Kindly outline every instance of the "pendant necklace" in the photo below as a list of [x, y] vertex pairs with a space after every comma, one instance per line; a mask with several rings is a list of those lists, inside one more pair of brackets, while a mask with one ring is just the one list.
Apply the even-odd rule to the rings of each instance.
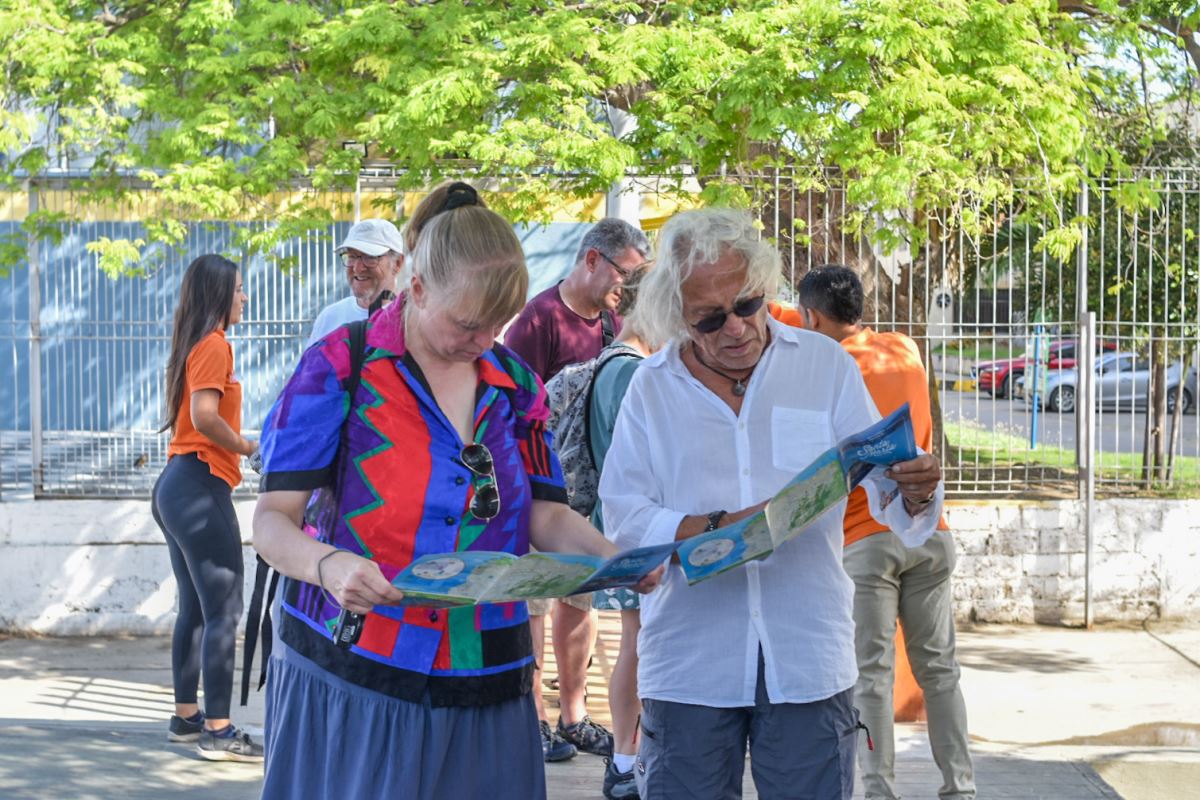
[[[751, 377], [748, 375], [743, 378], [737, 378], [715, 368], [708, 364], [700, 357], [699, 350], [693, 345], [693, 355], [698, 363], [713, 372], [733, 382], [732, 394], [737, 397], [742, 397], [747, 391], [746, 381]], [[752, 374], [753, 370], [757, 365], [757, 361], [750, 369]]]

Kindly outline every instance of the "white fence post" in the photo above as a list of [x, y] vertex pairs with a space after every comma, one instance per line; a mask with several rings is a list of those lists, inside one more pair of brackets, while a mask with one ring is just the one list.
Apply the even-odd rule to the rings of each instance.
[[1085, 175], [1077, 199], [1077, 218], [1083, 220], [1077, 254], [1076, 291], [1077, 318], [1079, 322], [1077, 352], [1076, 435], [1077, 462], [1080, 476], [1079, 494], [1083, 504], [1083, 519], [1085, 539], [1085, 588], [1084, 607], [1085, 627], [1090, 630], [1093, 625], [1093, 605], [1092, 601], [1094, 540], [1093, 533], [1093, 505], [1095, 485], [1095, 455], [1096, 405], [1095, 399], [1096, 381], [1095, 363], [1098, 343], [1096, 335], [1096, 314], [1091, 311], [1088, 292], [1090, 187]]
[[[32, 486], [34, 497], [41, 495], [44, 487], [43, 476], [43, 445], [41, 353], [40, 310], [41, 305], [40, 286], [40, 239], [34, 234], [27, 241], [27, 260], [30, 348], [29, 377], [29, 407], [31, 438], [31, 468]], [[26, 182], [27, 208], [27, 218], [37, 213], [39, 200], [36, 184], [31, 180]]]
[[1089, 311], [1080, 317], [1077, 369], [1078, 370], [1076, 408], [1077, 434], [1077, 446], [1080, 480], [1080, 497], [1083, 503], [1083, 523], [1085, 539], [1085, 586], [1084, 609], [1085, 627], [1090, 630], [1093, 626], [1094, 610], [1092, 598], [1094, 563], [1094, 524], [1096, 403], [1096, 362], [1097, 344], [1095, 312]]

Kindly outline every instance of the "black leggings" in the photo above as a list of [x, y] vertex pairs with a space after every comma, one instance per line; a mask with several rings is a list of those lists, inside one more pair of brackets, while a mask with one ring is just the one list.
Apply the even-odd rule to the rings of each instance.
[[217, 719], [230, 717], [237, 627], [242, 612], [244, 564], [240, 533], [228, 483], [210, 473], [208, 466], [194, 454], [172, 456], [153, 489], [152, 514], [165, 536], [178, 589], [178, 612], [172, 644], [172, 664], [175, 703], [184, 704], [196, 703], [200, 673], [203, 666], [206, 717]]

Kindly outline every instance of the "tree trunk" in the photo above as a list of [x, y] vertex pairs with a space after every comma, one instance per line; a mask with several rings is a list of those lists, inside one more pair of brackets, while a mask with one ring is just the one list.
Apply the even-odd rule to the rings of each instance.
[[1156, 351], [1153, 355], [1152, 392], [1155, 438], [1154, 460], [1156, 482], [1165, 483], [1167, 476], [1166, 452], [1167, 448], [1166, 433], [1166, 413], [1167, 397], [1166, 388], [1167, 350], [1166, 341], [1156, 341]]
[[[1150, 357], [1152, 374], [1148, 386], [1148, 394], [1146, 400], [1145, 421], [1143, 443], [1143, 464], [1142, 475], [1143, 487], [1148, 490], [1153, 487], [1155, 468], [1154, 458], [1156, 450], [1155, 441], [1156, 435], [1154, 405], [1154, 389], [1156, 381], [1154, 372], [1157, 362], [1157, 356], [1158, 340], [1157, 329], [1152, 327], [1150, 331], [1151, 351]], [[1131, 405], [1136, 407], [1137, 398], [1131, 398]]]
[[1144, 485], [1146, 489], [1153, 488], [1155, 482], [1165, 482], [1167, 473], [1165, 428], [1166, 410], [1166, 344], [1163, 340], [1157, 327], [1152, 327], [1151, 332], [1151, 343], [1150, 356], [1151, 374], [1146, 401], [1146, 432], [1143, 455], [1143, 467]]
[[1175, 459], [1179, 446], [1182, 423], [1183, 405], [1183, 391], [1190, 368], [1197, 350], [1193, 344], [1186, 352], [1181, 362], [1181, 369], [1179, 383], [1175, 388], [1175, 406], [1171, 421], [1170, 440], [1167, 455], [1167, 485], [1173, 484]]

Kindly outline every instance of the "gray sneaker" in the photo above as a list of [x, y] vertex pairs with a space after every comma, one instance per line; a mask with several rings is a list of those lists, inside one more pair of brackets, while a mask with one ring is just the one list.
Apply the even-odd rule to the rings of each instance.
[[207, 729], [202, 732], [197, 743], [197, 753], [206, 760], [214, 761], [262, 762], [264, 758], [263, 744], [254, 741], [246, 731], [234, 728], [232, 736], [216, 736]]
[[623, 773], [618, 771], [612, 759], [605, 758], [606, 768], [603, 783], [603, 796], [609, 800], [639, 800], [640, 796], [633, 769]]
[[204, 717], [201, 713], [199, 720], [194, 722], [176, 715], [172, 715], [168, 729], [168, 741], [176, 743], [188, 743], [198, 741], [203, 728]]
[[556, 733], [564, 740], [573, 745], [580, 751], [602, 756], [611, 756], [613, 752], [613, 734], [603, 726], [593, 720], [586, 714], [580, 721], [569, 726], [564, 726], [561, 716], [558, 721]]
[[577, 753], [577, 747], [565, 741], [555, 732], [551, 728], [548, 721], [540, 720], [539, 725], [544, 761], [549, 763], [563, 761], [573, 758]]

